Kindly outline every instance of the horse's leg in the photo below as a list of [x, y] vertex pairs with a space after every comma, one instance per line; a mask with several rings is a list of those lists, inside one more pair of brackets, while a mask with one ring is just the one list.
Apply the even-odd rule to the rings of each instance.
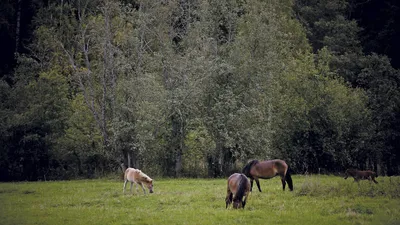
[[250, 178], [251, 187], [250, 188], [251, 193], [252, 191], [253, 183], [254, 179], [252, 178]]
[[244, 199], [242, 202], [242, 208], [244, 209], [246, 204], [247, 198], [248, 200], [249, 192], [246, 192], [246, 193], [243, 199]]
[[374, 179], [376, 178], [372, 177], [372, 181], [376, 184], [378, 184], [378, 182]]
[[132, 190], [133, 182], [131, 180], [130, 185], [130, 192], [132, 195]]
[[232, 193], [228, 188], [226, 197], [225, 202], [226, 200], [226, 208], [228, 208], [229, 204], [231, 204], [233, 198], [233, 194]]
[[260, 186], [259, 179], [257, 178], [255, 178], [256, 183], [260, 193], [261, 191], [262, 193]]
[[283, 176], [281, 176], [281, 180], [283, 189], [283, 191], [285, 191], [286, 181], [285, 182], [285, 177]]
[[288, 171], [285, 176], [285, 180], [288, 185], [288, 188], [289, 186], [290, 191], [293, 191], [293, 181], [290, 173]]
[[126, 185], [128, 181], [129, 180], [125, 180], [124, 182], [123, 189], [123, 194], [125, 194], [126, 186]]
[[135, 187], [137, 195], [139, 193], [138, 186], [139, 185], [142, 183], [135, 182]]
[[146, 194], [145, 187], [144, 189], [143, 183], [140, 183], [141, 186], [143, 190], [144, 194]]

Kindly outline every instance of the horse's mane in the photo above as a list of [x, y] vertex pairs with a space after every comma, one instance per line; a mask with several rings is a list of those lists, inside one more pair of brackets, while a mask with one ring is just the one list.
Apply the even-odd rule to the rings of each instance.
[[247, 177], [252, 178], [252, 177], [250, 173], [251, 167], [259, 162], [258, 160], [251, 160], [250, 162], [246, 164], [244, 168], [242, 169], [242, 173], [247, 176]]
[[245, 194], [246, 185], [245, 185], [248, 181], [246, 176], [242, 174], [240, 174], [240, 181], [238, 187], [238, 189], [235, 195], [234, 200], [238, 200], [237, 199], [241, 200]]
[[137, 171], [139, 171], [139, 175], [142, 181], [147, 182], [148, 183], [152, 181], [152, 179], [147, 175], [140, 170]]

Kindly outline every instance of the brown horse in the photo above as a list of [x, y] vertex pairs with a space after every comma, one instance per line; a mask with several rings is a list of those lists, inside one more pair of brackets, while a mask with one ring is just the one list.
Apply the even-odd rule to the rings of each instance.
[[251, 184], [251, 192], [253, 185], [253, 180], [255, 180], [258, 188], [261, 193], [261, 190], [259, 182], [259, 178], [264, 179], [269, 179], [279, 175], [281, 178], [283, 189], [285, 191], [286, 181], [288, 185], [291, 192], [293, 189], [293, 184], [291, 176], [288, 170], [288, 166], [285, 161], [278, 159], [273, 160], [269, 160], [263, 161], [253, 160], [248, 163], [242, 170], [245, 175], [250, 178]]
[[244, 174], [234, 173], [228, 178], [227, 187], [227, 195], [225, 200], [226, 202], [226, 208], [233, 202], [233, 207], [234, 209], [243, 208], [245, 207], [246, 203], [250, 190], [250, 182], [246, 176]]
[[368, 179], [366, 180], [372, 181], [377, 184], [378, 182], [374, 179], [379, 176], [374, 172], [369, 170], [365, 171], [361, 171], [354, 169], [347, 169], [345, 173], [345, 178], [343, 179], [347, 179], [350, 175], [351, 176], [353, 177], [355, 182], [359, 182], [357, 181], [362, 180]]
[[142, 170], [131, 168], [127, 168], [125, 172], [124, 177], [123, 193], [125, 193], [126, 185], [129, 180], [130, 182], [130, 191], [132, 194], [132, 186], [134, 182], [136, 185], [136, 190], [138, 193], [138, 189], [137, 185], [140, 185], [142, 188], [144, 192], [145, 195], [146, 193], [145, 189], [143, 185], [144, 184], [145, 184], [149, 190], [150, 193], [153, 193], [153, 180], [148, 176], [141, 171]]

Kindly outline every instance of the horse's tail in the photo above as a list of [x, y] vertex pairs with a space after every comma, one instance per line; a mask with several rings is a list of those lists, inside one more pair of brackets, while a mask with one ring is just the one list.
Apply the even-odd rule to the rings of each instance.
[[125, 172], [128, 167], [123, 163], [122, 164], [121, 162], [120, 167], [123, 173]]
[[252, 166], [256, 164], [257, 162], [258, 164], [258, 160], [253, 160], [251, 161], [245, 165], [246, 166], [242, 169], [242, 173], [245, 175], [250, 178], [254, 178], [253, 177], [250, 173]]
[[288, 167], [286, 174], [285, 179], [289, 187], [290, 191], [293, 191], [293, 182], [291, 176], [291, 169]]
[[[237, 191], [235, 195], [234, 200], [238, 199], [241, 200], [242, 200], [245, 194], [246, 189], [246, 185], [248, 182], [248, 180], [246, 176], [242, 174], [240, 174], [240, 179]], [[243, 209], [245, 204], [244, 202], [243, 202], [242, 201]]]
[[126, 180], [125, 179], [126, 175], [125, 175], [127, 167], [126, 167], [124, 163], [122, 163], [121, 162], [120, 167], [122, 171], [121, 175], [119, 176], [123, 178], [122, 179]]

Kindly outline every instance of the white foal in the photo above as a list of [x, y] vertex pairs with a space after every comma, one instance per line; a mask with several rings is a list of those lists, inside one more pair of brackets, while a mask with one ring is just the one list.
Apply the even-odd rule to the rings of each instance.
[[150, 193], [153, 193], [153, 180], [148, 176], [141, 171], [142, 170], [131, 168], [127, 168], [124, 175], [124, 180], [123, 193], [125, 193], [126, 185], [128, 181], [131, 183], [130, 187], [130, 191], [132, 194], [132, 187], [134, 182], [136, 186], [136, 192], [138, 192], [138, 188], [137, 185], [139, 184], [142, 188], [144, 192], [145, 195], [146, 193], [144, 186], [145, 184], [147, 188], [148, 188]]

